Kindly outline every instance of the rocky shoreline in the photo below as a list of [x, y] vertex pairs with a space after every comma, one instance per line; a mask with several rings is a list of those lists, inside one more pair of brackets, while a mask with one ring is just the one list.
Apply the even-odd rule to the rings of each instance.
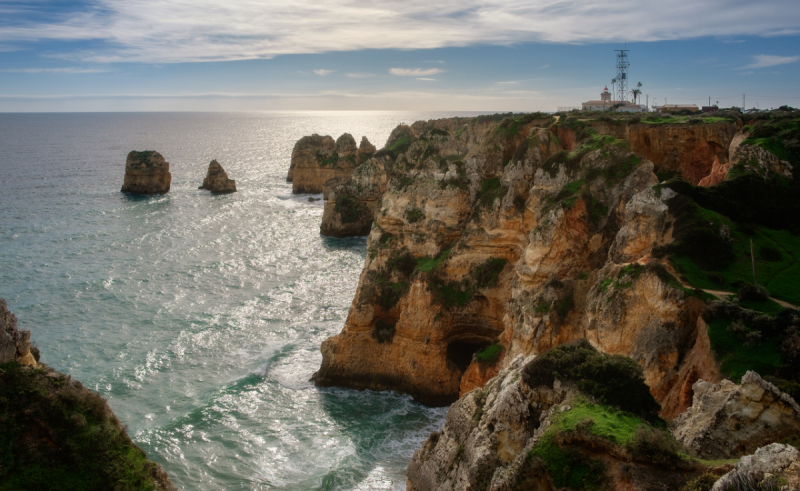
[[[763, 227], [796, 227], [792, 219], [775, 218], [771, 211], [790, 204], [796, 165], [760, 146], [760, 135], [774, 133], [782, 120], [796, 120], [798, 115], [779, 113], [761, 120], [745, 121], [735, 115], [675, 124], [649, 124], [639, 118], [611, 120], [537, 114], [435, 120], [396, 127], [381, 151], [326, 173], [318, 157], [338, 148], [331, 137], [306, 137], [296, 144], [289, 175], [296, 193], [321, 188], [326, 200], [321, 233], [339, 237], [368, 234], [365, 266], [343, 331], [322, 343], [323, 363], [313, 379], [318, 385], [404, 392], [432, 406], [457, 402], [448, 412], [448, 426], [462, 422], [434, 467], [424, 472], [420, 458], [442, 444], [433, 435], [409, 466], [409, 489], [560, 489], [540, 455], [537, 474], [512, 482], [502, 477], [536, 448], [535, 430], [545, 423], [532, 413], [504, 426], [507, 436], [496, 436], [497, 424], [483, 438], [492, 443], [477, 444], [470, 432], [483, 421], [473, 406], [519, 374], [520, 366], [558, 347], [586, 341], [597, 351], [634, 360], [660, 409], [658, 417], [674, 422], [666, 437], [691, 459], [740, 457], [797, 434], [800, 413], [792, 397], [751, 371], [737, 384], [725, 379], [739, 373], [723, 350], [762, 344], [761, 335], [793, 344], [800, 318], [788, 308], [777, 317], [751, 310], [746, 286], [748, 273], [729, 273], [740, 258], [731, 254], [748, 234], [765, 234]], [[562, 443], [585, 456], [604, 454], [598, 461], [614, 476], [609, 489], [663, 489], [643, 484], [656, 466], [675, 489], [713, 469], [707, 464], [670, 465], [649, 462], [638, 481], [619, 477], [622, 468], [633, 469], [631, 457], [593, 438], [574, 445], [562, 434]], [[788, 390], [800, 378], [784, 348], [781, 364], [765, 373]], [[708, 280], [733, 291], [722, 301], [706, 291]], [[753, 206], [749, 212], [737, 203], [744, 185], [759, 190], [747, 197]], [[481, 402], [482, 414], [495, 410], [507, 411], [499, 397]], [[516, 441], [513, 451], [498, 448], [497, 437]], [[515, 404], [537, 404], [529, 393], [515, 396]], [[717, 482], [729, 465], [704, 481]], [[550, 409], [567, 399], [548, 397]], [[491, 474], [482, 467], [488, 459], [496, 464]]]

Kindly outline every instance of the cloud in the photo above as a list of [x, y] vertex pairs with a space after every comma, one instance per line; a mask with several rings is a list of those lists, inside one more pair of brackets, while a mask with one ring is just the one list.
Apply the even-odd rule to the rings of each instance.
[[399, 68], [390, 68], [389, 71], [390, 74], [400, 76], [421, 77], [438, 74], [443, 72], [443, 70], [436, 68], [427, 69], [417, 68], [413, 69]]
[[751, 64], [740, 68], [745, 69], [752, 69], [769, 67], [794, 63], [800, 61], [800, 55], [796, 56], [761, 55], [753, 55], [754, 62]]
[[800, 34], [800, 4], [795, 0], [763, 0], [758, 2], [735, 0], [674, 0], [670, 2], [642, 2], [638, 0], [447, 0], [432, 3], [428, 0], [384, 1], [360, 3], [349, 0], [318, 0], [314, 2], [238, 0], [136, 0], [90, 0], [56, 8], [49, 2], [10, 2], [16, 7], [3, 10], [3, 27], [0, 31], [0, 46], [23, 48], [47, 41], [90, 41], [91, 50], [86, 43], [65, 43], [57, 47], [59, 56], [68, 59], [102, 62], [134, 62], [161, 63], [264, 59], [282, 55], [370, 49], [399, 49], [406, 50], [485, 45], [510, 45], [528, 42], [565, 43], [596, 43], [643, 42], [711, 37], [780, 36]]
[[544, 65], [540, 66], [539, 69], [545, 69], [550, 67], [549, 63]]
[[371, 73], [347, 73], [346, 76], [350, 78], [371, 78], [375, 76], [375, 74]]
[[16, 73], [37, 74], [42, 73], [65, 74], [79, 74], [100, 73], [107, 72], [110, 70], [95, 68], [62, 67], [64, 68], [37, 68], [15, 69], [2, 69], [0, 72], [7, 73]]
[[326, 76], [330, 74], [335, 72], [337, 70], [316, 69], [318, 70], [313, 70], [313, 73], [319, 76]]
[[435, 79], [431, 78], [417, 77], [416, 80], [427, 81], [438, 81]]

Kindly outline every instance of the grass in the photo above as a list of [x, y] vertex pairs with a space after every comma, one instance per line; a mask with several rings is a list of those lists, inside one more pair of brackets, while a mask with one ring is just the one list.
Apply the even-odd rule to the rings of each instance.
[[447, 249], [441, 253], [436, 258], [424, 257], [418, 258], [415, 270], [422, 272], [429, 272], [434, 269], [438, 267], [445, 262], [448, 258], [451, 250]]
[[[755, 231], [752, 237], [756, 254], [756, 271], [759, 284], [764, 285], [773, 297], [800, 306], [800, 237], [792, 235], [788, 230], [774, 230], [764, 227], [743, 227], [724, 216], [702, 208], [704, 220], [727, 225], [731, 230], [731, 245], [733, 253], [733, 263], [709, 276], [709, 272], [687, 256], [673, 254], [671, 260], [676, 269], [682, 273], [692, 285], [700, 288], [736, 292], [742, 282], [753, 283], [753, 277], [750, 253], [750, 238], [746, 232]], [[780, 259], [765, 260], [764, 251], [775, 250], [780, 252]], [[771, 304], [753, 307], [761, 312], [764, 307], [772, 313], [777, 307]]]
[[582, 422], [589, 420], [593, 422], [588, 428], [589, 433], [617, 444], [623, 446], [630, 442], [635, 438], [637, 427], [648, 424], [642, 419], [632, 414], [621, 411], [615, 407], [591, 403], [582, 399], [577, 399], [571, 403], [573, 409], [558, 414], [556, 425], [558, 431], [575, 431]]
[[535, 447], [529, 453], [529, 457], [538, 457], [543, 461], [550, 477], [557, 489], [567, 488], [573, 490], [598, 490], [605, 480], [605, 470], [601, 462], [591, 460], [576, 451], [570, 451], [557, 445], [554, 440], [555, 435], [549, 433], [542, 437]]
[[492, 206], [497, 199], [502, 199], [507, 193], [507, 187], [501, 184], [500, 179], [496, 177], [494, 178], [489, 178], [482, 181], [481, 188], [478, 198], [478, 208], [487, 208]]
[[752, 346], [748, 346], [738, 337], [728, 329], [734, 321], [723, 319], [714, 319], [709, 324], [708, 332], [713, 350], [724, 374], [732, 380], [737, 381], [749, 370], [753, 370], [763, 376], [773, 374], [781, 365], [781, 359], [779, 341], [775, 338], [765, 340]]
[[499, 343], [493, 343], [493, 344], [479, 351], [474, 355], [474, 359], [480, 363], [487, 364], [494, 364], [498, 360], [500, 355], [504, 349], [503, 345]]

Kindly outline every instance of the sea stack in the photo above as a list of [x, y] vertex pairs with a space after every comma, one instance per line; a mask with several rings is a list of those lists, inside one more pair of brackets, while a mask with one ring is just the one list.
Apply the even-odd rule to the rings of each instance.
[[197, 189], [205, 189], [210, 191], [213, 193], [232, 193], [237, 191], [236, 186], [236, 181], [228, 178], [227, 174], [220, 164], [215, 160], [211, 160], [207, 173], [202, 185]]
[[171, 174], [169, 170], [169, 164], [159, 152], [149, 150], [144, 152], [132, 151], [127, 155], [125, 176], [121, 192], [146, 195], [165, 194], [170, 191], [171, 179]]

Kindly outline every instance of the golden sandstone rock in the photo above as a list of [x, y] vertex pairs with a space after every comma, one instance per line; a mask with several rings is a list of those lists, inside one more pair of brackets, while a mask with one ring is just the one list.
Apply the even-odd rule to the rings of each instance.
[[126, 170], [121, 192], [146, 195], [165, 194], [170, 191], [171, 179], [171, 174], [169, 170], [169, 164], [162, 155], [155, 151], [150, 150], [141, 152], [131, 151], [128, 155], [126, 161]]
[[227, 174], [220, 164], [216, 160], [212, 160], [209, 166], [207, 173], [202, 185], [197, 189], [205, 189], [218, 194], [232, 193], [237, 191], [236, 186], [236, 181], [228, 178]]

